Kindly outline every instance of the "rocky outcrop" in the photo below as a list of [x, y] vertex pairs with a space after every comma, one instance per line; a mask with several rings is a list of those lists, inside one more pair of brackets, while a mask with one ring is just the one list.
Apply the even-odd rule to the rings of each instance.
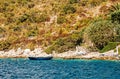
[[120, 55], [119, 57], [118, 53], [114, 52], [114, 50], [109, 51], [104, 53], [94, 52], [89, 52], [86, 48], [82, 47], [76, 47], [76, 51], [70, 51], [58, 54], [54, 53], [53, 54], [54, 57], [57, 58], [70, 59], [96, 59], [109, 60], [119, 60], [120, 59]]
[[120, 59], [120, 55], [117, 54], [119, 53], [114, 52], [114, 50], [109, 51], [104, 53], [94, 52], [89, 52], [85, 47], [81, 47], [79, 46], [75, 48], [77, 49], [73, 51], [70, 51], [69, 49], [69, 51], [61, 53], [56, 53], [55, 50], [52, 54], [48, 54], [44, 52], [41, 48], [37, 48], [31, 51], [30, 49], [23, 49], [19, 48], [16, 50], [12, 49], [8, 51], [4, 52], [6, 51], [0, 51], [0, 58], [20, 58], [35, 57], [40, 57], [49, 56], [51, 55], [55, 58], [71, 59], [95, 59], [110, 60], [118, 60]]
[[19, 48], [16, 50], [12, 49], [8, 51], [4, 52], [6, 51], [0, 51], [0, 58], [26, 58], [32, 56], [36, 56], [34, 57], [41, 56], [47, 56], [49, 54], [44, 53], [42, 49], [41, 48], [37, 48], [32, 51], [29, 49], [23, 49]]

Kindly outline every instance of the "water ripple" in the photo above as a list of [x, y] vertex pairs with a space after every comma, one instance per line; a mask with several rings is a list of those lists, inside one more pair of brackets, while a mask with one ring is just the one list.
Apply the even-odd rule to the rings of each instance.
[[92, 60], [59, 60], [41, 61], [34, 61], [26, 59], [0, 59], [0, 79], [120, 79], [120, 61], [110, 61]]

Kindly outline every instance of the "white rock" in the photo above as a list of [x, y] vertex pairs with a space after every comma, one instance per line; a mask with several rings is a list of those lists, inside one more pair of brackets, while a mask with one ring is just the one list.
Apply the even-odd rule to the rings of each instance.
[[23, 56], [29, 57], [31, 52], [30, 49], [25, 49], [23, 52]]
[[19, 55], [23, 53], [23, 50], [20, 48], [18, 48], [16, 52], [17, 55]]
[[0, 51], [0, 56], [4, 56], [5, 52], [4, 51]]
[[87, 52], [85, 48], [78, 46], [76, 48], [75, 54], [78, 55], [83, 55], [87, 54]]
[[31, 52], [30, 49], [25, 49], [23, 53], [25, 53], [26, 54]]
[[5, 52], [4, 51], [0, 51], [0, 54], [4, 54]]
[[7, 53], [9, 57], [12, 56], [14, 55], [12, 54], [16, 54], [15, 50], [13, 49], [12, 49], [7, 52]]

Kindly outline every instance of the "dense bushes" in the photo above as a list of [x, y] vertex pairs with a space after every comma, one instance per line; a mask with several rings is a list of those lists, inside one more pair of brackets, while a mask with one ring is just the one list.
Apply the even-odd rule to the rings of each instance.
[[49, 16], [46, 14], [41, 14], [41, 12], [38, 12], [37, 11], [30, 13], [26, 13], [21, 16], [18, 18], [18, 22], [21, 23], [28, 21], [29, 22], [35, 23], [44, 22], [49, 20]]
[[[120, 23], [119, 25], [120, 21], [120, 6], [118, 3], [117, 5], [113, 5], [111, 9], [110, 10], [111, 12], [110, 13], [111, 19], [109, 20], [99, 20], [92, 22], [92, 25], [91, 23], [89, 28], [88, 26], [89, 30], [88, 37], [90, 37], [90, 39], [94, 44], [100, 51], [101, 52], [105, 52], [113, 49], [119, 44], [116, 42], [120, 42], [120, 29], [119, 31], [120, 27]], [[88, 29], [87, 30], [88, 32]]]
[[116, 11], [112, 13], [111, 14], [111, 18], [112, 22], [116, 22], [120, 23], [120, 10], [119, 10], [117, 11]]
[[73, 6], [69, 5], [66, 5], [63, 9], [63, 11], [65, 14], [74, 13], [76, 12], [76, 10]]
[[88, 29], [87, 28], [87, 32], [88, 36], [98, 49], [102, 49], [106, 44], [107, 46], [107, 43], [117, 40], [115, 39], [116, 35], [116, 30], [114, 29], [120, 26], [119, 24], [114, 24], [107, 20], [99, 20], [101, 21], [94, 22], [91, 24], [90, 25]]
[[112, 22], [116, 22], [120, 23], [120, 4], [115, 4], [117, 5], [112, 6], [111, 10], [110, 8], [111, 14], [110, 13], [111, 17]]
[[[118, 3], [114, 5], [110, 8], [110, 14], [111, 20], [113, 23], [117, 23], [120, 24], [120, 9], [120, 4]], [[120, 39], [120, 30], [118, 29], [120, 29], [120, 25], [119, 26], [119, 27], [116, 27], [115, 31], [116, 29], [116, 41], [118, 41], [119, 43]]]
[[[26, 48], [31, 48], [33, 49], [36, 44], [43, 46], [47, 46], [53, 44], [47, 49], [47, 52], [51, 53], [51, 51], [56, 50], [56, 52], [63, 52], [76, 47], [74, 46], [80, 45], [83, 39], [81, 34], [80, 33], [76, 33], [74, 32], [79, 32], [81, 28], [86, 27], [88, 26], [88, 36], [93, 43], [94, 43], [96, 47], [92, 47], [94, 48], [99, 47], [97, 48], [102, 49], [107, 43], [115, 40], [120, 41], [120, 27], [118, 27], [118, 24], [112, 24], [118, 22], [120, 22], [120, 20], [119, 16], [120, 12], [117, 7], [113, 8], [113, 10], [111, 14], [111, 18], [112, 22], [106, 21], [96, 21], [91, 24], [89, 28], [89, 23], [93, 20], [93, 11], [89, 11], [94, 8], [96, 9], [98, 8], [94, 6], [99, 6], [97, 5], [103, 6], [103, 5], [107, 6], [107, 2], [104, 4], [100, 4], [103, 2], [108, 0], [59, 0], [43, 0], [39, 1], [35, 0], [21, 0], [23, 1], [17, 0], [0, 0], [0, 35], [1, 39], [9, 40], [11, 44], [4, 42], [2, 42], [0, 50], [1, 49], [8, 49], [11, 45], [11, 47], [15, 46], [13, 47], [19, 46], [17, 47], [24, 46], [26, 43]], [[105, 8], [105, 11], [100, 14], [101, 18], [104, 14], [107, 14]], [[99, 12], [97, 15], [95, 12], [96, 16], [99, 16]], [[34, 37], [33, 39], [29, 39], [30, 37]], [[114, 29], [116, 32], [113, 31], [113, 27]], [[14, 36], [15, 37], [17, 38], [15, 40]], [[30, 44], [30, 40], [32, 41]], [[106, 19], [107, 15], [105, 18]]]
[[81, 44], [83, 40], [82, 35], [83, 35], [83, 31], [82, 31], [78, 33], [73, 33], [73, 34], [67, 37], [65, 37], [61, 39], [61, 38], [56, 40], [53, 44], [54, 45], [52, 45], [45, 50], [45, 52], [50, 53], [52, 53], [52, 51], [56, 51], [57, 53], [61, 53], [67, 51], [71, 49], [74, 49], [76, 46]]
[[118, 3], [116, 4], [111, 6], [110, 8], [110, 12], [112, 12], [120, 10], [120, 3]]

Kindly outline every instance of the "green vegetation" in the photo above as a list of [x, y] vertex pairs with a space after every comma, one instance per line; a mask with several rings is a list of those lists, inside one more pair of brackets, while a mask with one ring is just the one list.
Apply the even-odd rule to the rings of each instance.
[[45, 50], [45, 52], [50, 53], [52, 53], [53, 50], [59, 53], [61, 53], [69, 50], [70, 49], [75, 49], [76, 46], [81, 44], [83, 40], [82, 36], [83, 34], [83, 29], [81, 32], [77, 33], [75, 33], [67, 37], [65, 37], [61, 39], [61, 38], [56, 40], [53, 44], [54, 45], [52, 45]]
[[[101, 19], [98, 18], [96, 21], [96, 19], [91, 22], [89, 26], [86, 30], [86, 32], [88, 36], [89, 39], [91, 40], [95, 47], [97, 47], [102, 53], [113, 49], [119, 44], [115, 42], [120, 42], [120, 31], [117, 29], [120, 29], [120, 25], [119, 22], [120, 24], [119, 19], [120, 21], [119, 17], [120, 19], [119, 13], [120, 15], [119, 10], [120, 10], [119, 8], [119, 4], [116, 5], [112, 6], [111, 10], [110, 8], [110, 13], [111, 19], [107, 18], [108, 19], [103, 19], [99, 18]], [[114, 6], [114, 10], [113, 8]]]
[[76, 9], [71, 5], [67, 5], [63, 8], [63, 12], [66, 14], [75, 13], [76, 11]]
[[119, 56], [120, 54], [120, 47], [118, 50]]
[[119, 46], [120, 43], [116, 42], [112, 42], [108, 43], [102, 50], [99, 51], [102, 53], [107, 52], [107, 51], [115, 49], [118, 44]]
[[60, 24], [62, 24], [66, 22], [66, 20], [65, 16], [59, 16], [57, 19], [57, 23]]
[[32, 36], [37, 36], [38, 33], [36, 32], [38, 31], [32, 30], [30, 31], [29, 31], [27, 36], [29, 37]]
[[[0, 0], [0, 50], [6, 50], [19, 47], [25, 48], [29, 48], [33, 50], [36, 46], [40, 46], [44, 48], [45, 48], [47, 53], [52, 53], [50, 52], [55, 51], [59, 53], [69, 50], [73, 50], [77, 45], [84, 45], [84, 43], [89, 46], [88, 41], [89, 42], [93, 43], [93, 47], [90, 48], [95, 48], [101, 50], [109, 44], [109, 42], [119, 42], [120, 40], [120, 8], [119, 1], [117, 0], [48, 0], [40, 0], [42, 1], [34, 0]], [[115, 5], [114, 6], [113, 2], [119, 4]], [[100, 11], [99, 9], [98, 7], [100, 7]], [[113, 5], [107, 5], [111, 4]], [[87, 39], [88, 42], [86, 42]]]
[[89, 0], [88, 3], [92, 6], [96, 6], [103, 2], [106, 2], [108, 0]]
[[87, 32], [88, 36], [98, 49], [102, 49], [106, 44], [107, 46], [107, 43], [114, 41], [115, 41], [115, 33], [114, 29], [115, 27], [119, 27], [119, 25], [111, 23], [110, 21], [105, 20], [101, 20], [96, 22], [95, 22], [91, 24], [87, 30]]
[[78, 3], [80, 1], [78, 0], [69, 0], [70, 5], [71, 4]]
[[117, 5], [112, 6], [111, 11], [111, 18], [112, 22], [116, 22], [120, 23], [120, 4], [115, 4]]

